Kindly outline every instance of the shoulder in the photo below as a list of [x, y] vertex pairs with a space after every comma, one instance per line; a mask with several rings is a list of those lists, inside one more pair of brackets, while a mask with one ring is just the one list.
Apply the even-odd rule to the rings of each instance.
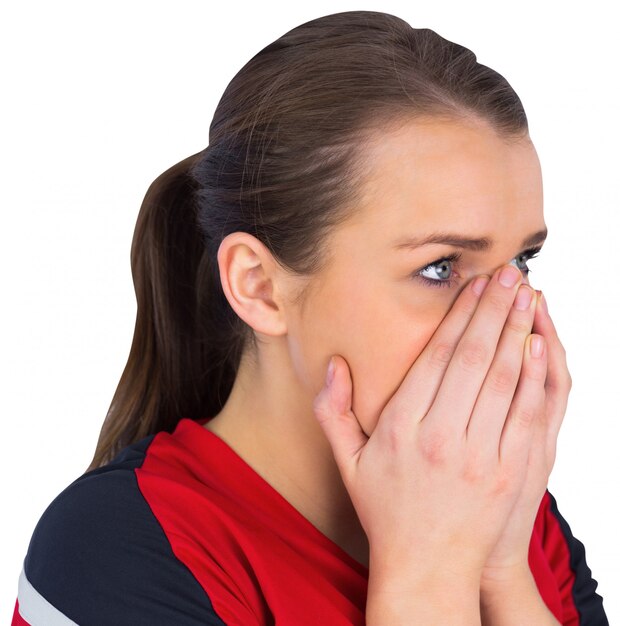
[[[174, 554], [163, 530], [140, 491], [135, 472], [143, 463], [149, 447], [155, 436], [151, 435], [126, 448], [109, 464], [82, 475], [61, 492], [50, 504], [37, 523], [28, 548], [19, 585], [18, 599], [22, 616], [31, 624], [57, 623], [53, 618], [68, 620], [60, 623], [134, 625], [144, 624], [221, 625], [225, 623], [215, 614], [209, 597], [189, 570]], [[41, 611], [50, 611], [50, 616], [41, 615]], [[28, 621], [28, 611], [34, 612]]]
[[[564, 617], [564, 623], [601, 626], [609, 624], [603, 606], [603, 598], [596, 592], [598, 585], [586, 560], [586, 552], [584, 544], [573, 535], [570, 525], [560, 511], [555, 497], [547, 489], [539, 507], [534, 530], [548, 570], [553, 576], [556, 597]], [[536, 562], [536, 545], [532, 544], [530, 551], [531, 564]], [[539, 584], [544, 588], [544, 583], [540, 580]], [[543, 569], [539, 567], [535, 575]]]

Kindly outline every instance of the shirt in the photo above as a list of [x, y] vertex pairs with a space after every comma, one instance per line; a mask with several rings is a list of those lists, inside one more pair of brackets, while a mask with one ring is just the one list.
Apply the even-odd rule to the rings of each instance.
[[[107, 464], [83, 474], [61, 491], [42, 514], [32, 535], [19, 579], [12, 626], [176, 625], [181, 626], [227, 625], [231, 626], [300, 625], [364, 625], [369, 570], [321, 532], [217, 435], [202, 426], [209, 418], [196, 421], [182, 417], [172, 433], [161, 431], [128, 446]], [[586, 559], [584, 548], [558, 510], [555, 499], [547, 490], [540, 504], [529, 548], [529, 564], [543, 600], [563, 626], [609, 625]]]

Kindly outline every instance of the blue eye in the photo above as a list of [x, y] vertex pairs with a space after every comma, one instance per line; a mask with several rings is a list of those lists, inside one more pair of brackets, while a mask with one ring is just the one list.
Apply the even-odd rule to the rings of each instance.
[[[448, 264], [457, 263], [461, 259], [462, 253], [458, 252], [436, 260], [413, 274], [411, 278], [418, 278], [428, 285], [435, 287], [453, 287], [458, 281], [452, 278], [440, 275], [447, 273], [451, 275], [452, 271]], [[527, 261], [536, 257], [542, 246], [529, 249], [519, 254], [515, 259], [523, 258], [524, 267], [517, 266], [527, 276], [532, 272], [527, 266]], [[433, 269], [441, 277], [438, 279], [430, 279], [420, 274], [425, 271]], [[439, 273], [433, 268], [441, 267]]]
[[[414, 274], [414, 277], [419, 277], [424, 283], [434, 287], [451, 287], [456, 282], [454, 279], [441, 275], [447, 271], [451, 273], [449, 266], [449, 264], [458, 262], [463, 254], [461, 253], [454, 253], [450, 255], [440, 258], [426, 266]], [[435, 271], [441, 277], [438, 279], [431, 279], [421, 276], [422, 272], [425, 272], [431, 269], [435, 269]], [[436, 271], [436, 267], [441, 267], [439, 272]]]

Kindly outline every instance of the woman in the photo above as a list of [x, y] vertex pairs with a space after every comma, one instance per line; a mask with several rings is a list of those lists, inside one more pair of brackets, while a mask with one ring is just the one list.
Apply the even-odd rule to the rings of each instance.
[[472, 51], [391, 15], [365, 10], [323, 16], [291, 30], [255, 55], [229, 83], [211, 122], [208, 148], [168, 169], [148, 188], [132, 244], [132, 267], [138, 302], [137, 322], [129, 359], [108, 412], [91, 466], [50, 504], [33, 533], [20, 578], [13, 624], [454, 624], [607, 624], [581, 542], [574, 538], [546, 487], [571, 384], [565, 354], [541, 295], [529, 287], [527, 261], [538, 253], [545, 237], [540, 166], [520, 100], [503, 76], [477, 62]]

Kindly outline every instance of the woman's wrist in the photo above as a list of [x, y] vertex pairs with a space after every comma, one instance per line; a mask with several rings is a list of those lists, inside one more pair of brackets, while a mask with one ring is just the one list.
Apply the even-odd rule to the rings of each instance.
[[529, 586], [534, 580], [527, 560], [504, 567], [490, 567], [486, 566], [481, 573], [480, 584], [481, 593], [486, 593], [490, 595], [497, 593], [504, 593], [505, 589], [510, 588], [516, 584], [524, 586]]
[[542, 599], [529, 565], [527, 564], [508, 569], [483, 574], [480, 586], [480, 613], [483, 626], [519, 626], [525, 623], [536, 624], [542, 626], [556, 626], [560, 624]]
[[416, 566], [409, 568], [395, 567], [391, 568], [386, 564], [373, 568], [372, 558], [370, 562], [366, 614], [366, 625], [371, 626], [389, 624], [395, 626], [423, 623], [431, 626], [449, 624], [457, 626], [480, 626], [480, 576], [459, 574], [447, 568], [426, 567], [414, 559], [410, 562]]

